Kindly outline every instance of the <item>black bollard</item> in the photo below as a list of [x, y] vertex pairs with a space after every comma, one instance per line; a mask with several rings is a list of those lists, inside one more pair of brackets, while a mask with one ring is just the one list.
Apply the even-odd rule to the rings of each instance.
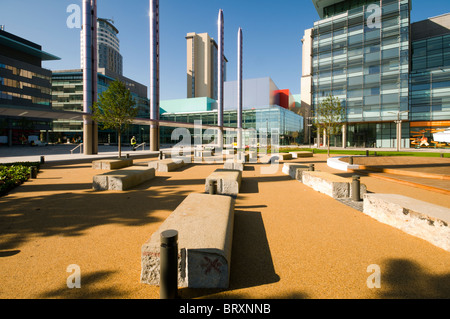
[[357, 202], [361, 201], [360, 196], [360, 177], [356, 175], [355, 174], [352, 178], [352, 187], [351, 185], [352, 191], [352, 200], [356, 202]]
[[216, 195], [217, 193], [217, 181], [215, 180], [210, 180], [209, 183], [209, 194], [212, 195]]
[[162, 160], [162, 156], [163, 152], [161, 150], [159, 153], [159, 160]]
[[370, 151], [366, 150], [366, 157], [369, 157], [369, 152]]
[[314, 164], [310, 164], [309, 167], [309, 171], [315, 171], [315, 165]]
[[37, 177], [37, 167], [35, 166], [31, 166], [30, 169], [31, 173], [30, 174], [31, 179], [36, 179]]
[[161, 240], [160, 255], [160, 299], [176, 299], [178, 294], [177, 289], [178, 291], [178, 232], [175, 230], [167, 230], [162, 232], [160, 236]]
[[45, 164], [45, 157], [43, 156], [40, 157], [40, 162], [41, 164]]
[[354, 160], [352, 155], [350, 158], [349, 156], [349, 164], [352, 165], [354, 164]]
[[128, 159], [130, 158], [130, 154], [127, 153], [126, 156], [127, 160]]

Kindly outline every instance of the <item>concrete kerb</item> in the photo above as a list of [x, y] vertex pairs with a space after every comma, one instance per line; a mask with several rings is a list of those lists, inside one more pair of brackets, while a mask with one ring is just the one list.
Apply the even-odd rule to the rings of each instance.
[[160, 233], [172, 228], [179, 232], [178, 245], [179, 250], [178, 257], [178, 286], [193, 288], [228, 288], [229, 284], [231, 255], [234, 221], [234, 210], [235, 200], [228, 196], [191, 193], [171, 214], [160, 227], [142, 247], [141, 252], [141, 283], [159, 286], [160, 282]]
[[427, 241], [438, 247], [450, 252], [450, 209], [448, 208], [421, 201], [416, 199], [400, 195], [390, 194], [364, 194], [363, 213], [383, 223], [399, 229], [409, 234]]
[[[346, 162], [341, 161], [342, 158], [348, 158], [351, 156], [340, 156], [338, 157], [332, 157], [327, 159], [327, 165], [332, 168], [335, 169], [346, 172], [354, 170], [358, 170], [360, 169], [360, 165], [350, 164]], [[355, 157], [359, 157], [357, 156], [352, 156]]]

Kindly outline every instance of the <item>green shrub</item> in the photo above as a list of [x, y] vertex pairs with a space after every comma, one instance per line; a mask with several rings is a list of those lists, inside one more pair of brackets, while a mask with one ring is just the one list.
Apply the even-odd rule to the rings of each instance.
[[28, 162], [24, 163], [20, 163], [0, 164], [0, 196], [6, 195], [9, 191], [18, 186], [29, 179], [31, 174], [31, 167], [35, 166], [39, 169], [40, 163], [33, 163]]

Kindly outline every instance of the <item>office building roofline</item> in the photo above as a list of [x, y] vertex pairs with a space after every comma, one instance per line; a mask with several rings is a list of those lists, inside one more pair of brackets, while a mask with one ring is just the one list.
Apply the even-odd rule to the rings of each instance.
[[40, 58], [42, 61], [61, 60], [61, 58], [46, 52], [42, 50], [40, 46], [36, 44], [24, 39], [2, 30], [0, 30], [0, 45], [4, 45], [11, 48], [30, 55]]

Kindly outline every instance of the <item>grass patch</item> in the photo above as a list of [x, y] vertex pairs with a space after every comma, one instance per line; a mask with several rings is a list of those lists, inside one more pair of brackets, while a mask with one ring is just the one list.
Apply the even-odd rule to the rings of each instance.
[[[376, 155], [379, 156], [400, 156], [423, 157], [441, 157], [441, 153], [446, 158], [450, 158], [450, 153], [428, 152], [414, 152], [402, 151], [398, 152], [394, 151], [369, 151], [369, 155], [372, 156]], [[327, 149], [314, 149], [302, 148], [294, 149], [284, 148], [280, 148], [280, 153], [286, 153], [296, 151], [314, 151], [315, 154], [327, 154]], [[367, 151], [340, 150], [330, 150], [330, 154], [347, 155], [360, 155], [365, 156]]]
[[25, 162], [23, 163], [18, 163], [0, 164], [0, 196], [4, 196], [9, 192], [16, 187], [20, 185], [29, 179], [31, 175], [31, 166], [36, 166], [39, 172], [40, 162]]

